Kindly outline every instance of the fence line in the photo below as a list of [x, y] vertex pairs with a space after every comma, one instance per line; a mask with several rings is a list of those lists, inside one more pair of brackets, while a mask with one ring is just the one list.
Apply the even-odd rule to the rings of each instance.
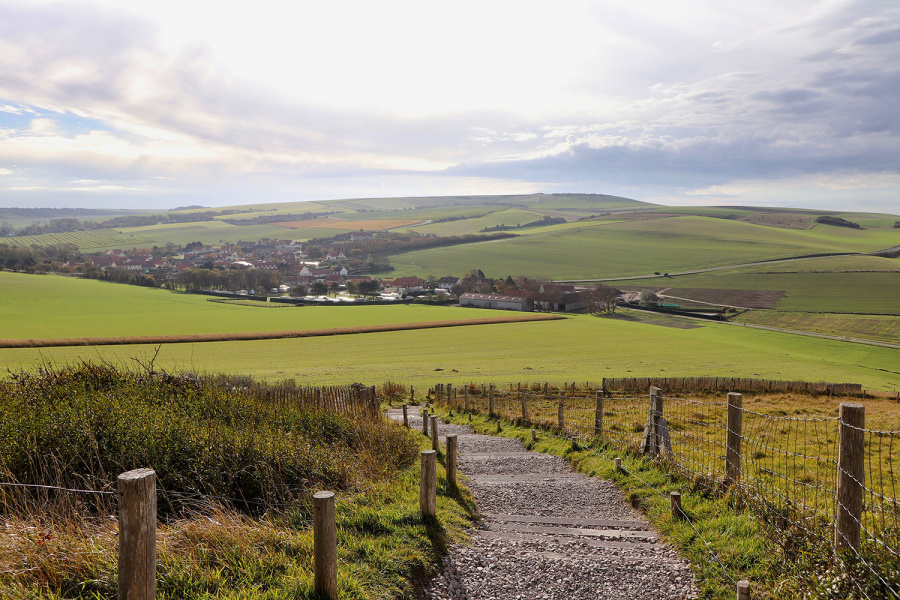
[[[443, 384], [435, 385], [435, 401], [456, 410], [492, 415], [528, 427], [542, 427], [559, 434], [583, 441], [598, 440], [611, 447], [639, 455], [649, 455], [669, 469], [721, 493], [731, 486], [768, 525], [786, 533], [793, 528], [831, 548], [831, 556], [838, 564], [852, 558], [865, 568], [878, 592], [900, 598], [900, 486], [893, 463], [900, 458], [900, 432], [865, 429], [863, 421], [852, 421], [850, 415], [863, 406], [844, 402], [840, 417], [798, 417], [766, 414], [744, 408], [739, 394], [729, 394], [729, 402], [711, 401], [664, 395], [652, 385], [649, 394], [614, 393], [602, 388], [592, 396], [565, 386], [556, 393], [548, 386], [514, 384], [485, 396], [486, 386], [469, 385], [466, 389], [466, 405]], [[855, 581], [859, 594], [868, 597], [862, 582]]]

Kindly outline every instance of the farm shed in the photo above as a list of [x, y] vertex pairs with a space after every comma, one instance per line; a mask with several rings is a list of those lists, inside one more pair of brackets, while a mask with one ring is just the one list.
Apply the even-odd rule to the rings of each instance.
[[507, 310], [530, 312], [534, 311], [534, 301], [526, 297], [487, 294], [465, 293], [459, 297], [459, 305], [490, 309]]

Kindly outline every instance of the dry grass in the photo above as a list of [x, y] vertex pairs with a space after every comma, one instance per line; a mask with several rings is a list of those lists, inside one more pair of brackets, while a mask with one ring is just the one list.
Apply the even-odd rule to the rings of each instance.
[[438, 321], [415, 323], [392, 324], [312, 330], [295, 330], [264, 332], [223, 333], [213, 334], [190, 334], [159, 336], [80, 337], [76, 338], [0, 340], [0, 348], [29, 348], [75, 346], [124, 345], [147, 344], [242, 341], [332, 336], [439, 328], [507, 323], [554, 320], [565, 319], [560, 315], [548, 315], [528, 314], [522, 315], [482, 318], [456, 321]]

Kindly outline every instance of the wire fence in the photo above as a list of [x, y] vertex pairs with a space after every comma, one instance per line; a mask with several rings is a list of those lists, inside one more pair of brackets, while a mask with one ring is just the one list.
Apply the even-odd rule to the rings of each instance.
[[436, 402], [452, 409], [489, 415], [525, 426], [542, 427], [581, 441], [597, 441], [621, 451], [653, 456], [663, 467], [711, 491], [721, 493], [731, 488], [766, 524], [784, 536], [801, 536], [819, 548], [826, 549], [832, 563], [858, 574], [854, 590], [858, 597], [900, 598], [900, 482], [894, 465], [900, 458], [900, 431], [874, 430], [850, 423], [844, 417], [773, 414], [743, 408], [740, 394], [729, 394], [724, 400], [665, 396], [655, 387], [650, 394], [576, 390], [574, 383], [548, 394], [546, 385], [507, 386], [471, 385], [455, 389], [439, 383], [434, 388]]

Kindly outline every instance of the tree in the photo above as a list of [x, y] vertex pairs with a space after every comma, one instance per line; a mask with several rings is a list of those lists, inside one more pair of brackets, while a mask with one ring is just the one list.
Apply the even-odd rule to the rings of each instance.
[[328, 286], [324, 282], [320, 281], [316, 281], [312, 286], [313, 294], [317, 296], [321, 296], [327, 294], [328, 290]]
[[356, 296], [358, 292], [358, 287], [355, 281], [347, 281], [345, 286], [348, 293], [352, 296]]
[[642, 306], [649, 307], [656, 307], [659, 303], [659, 297], [655, 293], [648, 290], [641, 291], [640, 301]]
[[308, 289], [306, 285], [300, 284], [296, 284], [290, 291], [291, 295], [299, 297], [302, 296], [306, 296], [308, 293]]
[[616, 304], [619, 292], [615, 289], [599, 282], [592, 290], [587, 291], [591, 313], [608, 312], [615, 312]]

